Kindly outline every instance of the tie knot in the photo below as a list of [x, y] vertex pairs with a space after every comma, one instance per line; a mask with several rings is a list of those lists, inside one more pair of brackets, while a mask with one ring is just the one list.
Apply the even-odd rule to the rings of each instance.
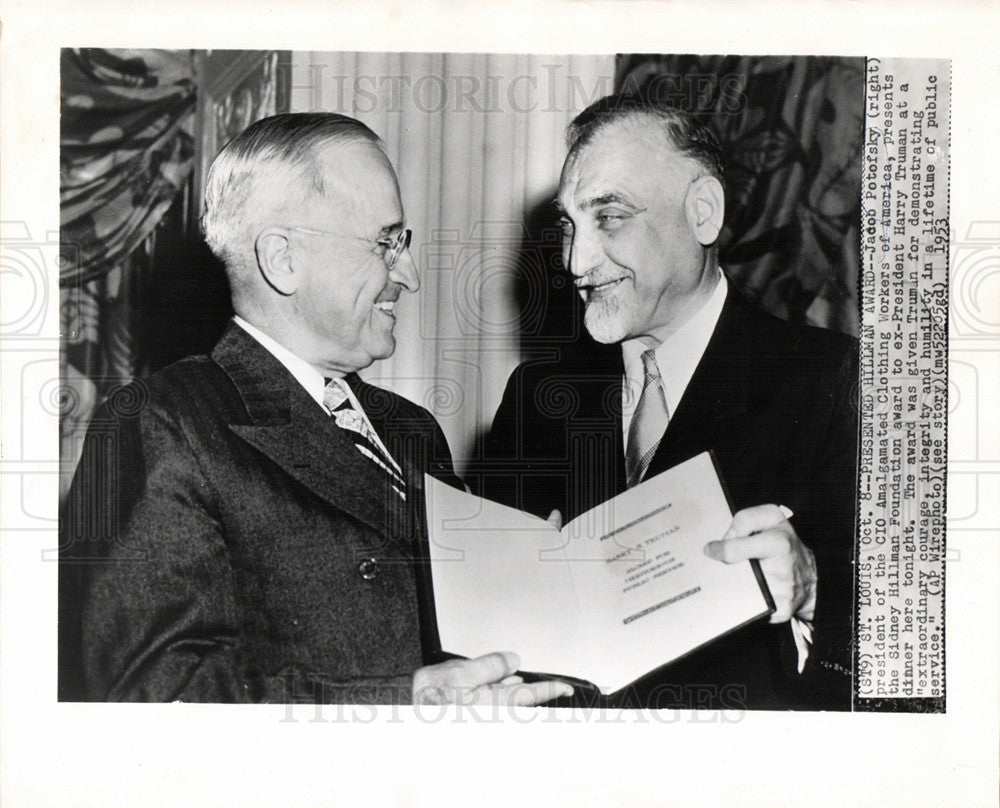
[[658, 380], [661, 378], [658, 366], [655, 357], [655, 351], [651, 348], [642, 353], [641, 358], [643, 363], [645, 383], [647, 383], [651, 380]]
[[351, 408], [350, 399], [344, 387], [344, 382], [340, 379], [329, 380], [324, 390], [323, 403], [332, 413], [339, 409]]

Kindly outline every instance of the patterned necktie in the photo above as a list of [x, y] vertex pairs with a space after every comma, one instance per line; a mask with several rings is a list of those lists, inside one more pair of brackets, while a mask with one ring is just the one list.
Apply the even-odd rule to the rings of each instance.
[[359, 452], [377, 465], [389, 476], [391, 485], [398, 495], [405, 500], [405, 483], [401, 475], [401, 469], [394, 459], [381, 447], [379, 440], [362, 413], [355, 409], [345, 388], [347, 383], [340, 379], [329, 380], [324, 390], [323, 403], [331, 413], [339, 428], [350, 431], [352, 440]]
[[641, 481], [664, 435], [669, 419], [668, 411], [661, 378], [653, 349], [648, 349], [641, 354], [644, 370], [644, 381], [643, 388], [630, 425], [626, 453], [626, 479], [628, 487], [632, 487]]

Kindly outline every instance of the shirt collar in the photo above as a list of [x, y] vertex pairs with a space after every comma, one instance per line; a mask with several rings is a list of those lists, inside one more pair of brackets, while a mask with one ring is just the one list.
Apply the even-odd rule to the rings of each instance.
[[234, 315], [232, 320], [267, 350], [282, 364], [317, 403], [326, 410], [323, 400], [326, 383], [323, 376], [309, 363], [286, 348], [264, 332], [250, 324], [238, 315]]
[[705, 351], [717, 324], [724, 305], [728, 289], [728, 283], [724, 274], [719, 269], [718, 280], [712, 293], [700, 309], [686, 322], [676, 330], [623, 341], [622, 346], [625, 369], [626, 435], [628, 423], [643, 386], [644, 374], [641, 356], [646, 349], [653, 348], [660, 372], [669, 414], [674, 413]]

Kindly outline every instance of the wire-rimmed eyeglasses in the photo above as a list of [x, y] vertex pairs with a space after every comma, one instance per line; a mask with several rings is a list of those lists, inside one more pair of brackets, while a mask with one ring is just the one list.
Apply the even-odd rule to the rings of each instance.
[[386, 263], [387, 268], [391, 270], [404, 250], [408, 249], [411, 241], [412, 231], [408, 229], [403, 230], [393, 239], [371, 239], [355, 236], [322, 231], [301, 227], [290, 227], [291, 230], [329, 237], [354, 240], [379, 245], [385, 248], [385, 252], [382, 256]]

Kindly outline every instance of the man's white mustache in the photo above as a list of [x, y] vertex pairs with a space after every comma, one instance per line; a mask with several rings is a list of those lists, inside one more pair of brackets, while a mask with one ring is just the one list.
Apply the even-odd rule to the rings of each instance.
[[603, 278], [586, 277], [574, 280], [574, 284], [577, 289], [587, 289], [604, 285], [623, 280], [626, 276], [615, 276]]

